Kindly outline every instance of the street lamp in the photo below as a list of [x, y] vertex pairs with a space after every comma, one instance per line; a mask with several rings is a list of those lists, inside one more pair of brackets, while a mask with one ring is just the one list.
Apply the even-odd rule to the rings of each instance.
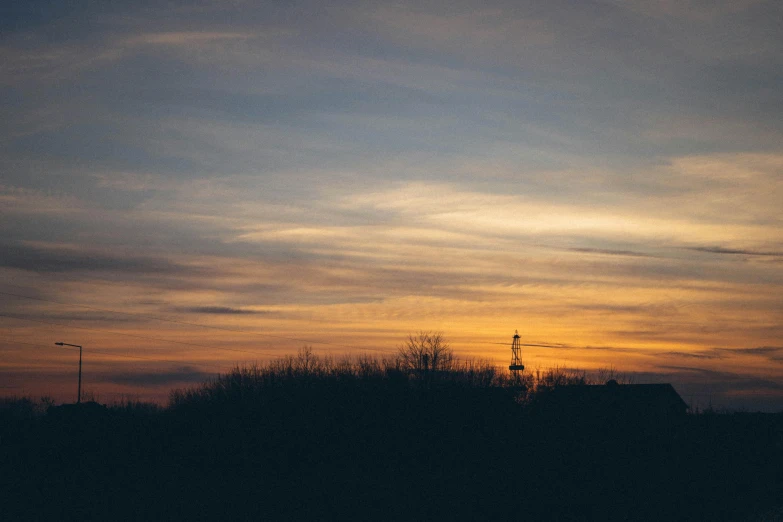
[[82, 345], [77, 345], [66, 343], [60, 342], [56, 342], [55, 345], [62, 346], [78, 347], [80, 351], [79, 364], [78, 383], [78, 387], [77, 404], [81, 403], [80, 402], [81, 396], [81, 380], [82, 358]]

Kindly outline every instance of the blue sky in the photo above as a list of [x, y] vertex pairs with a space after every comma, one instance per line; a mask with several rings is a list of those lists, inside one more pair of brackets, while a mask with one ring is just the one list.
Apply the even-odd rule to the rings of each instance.
[[[707, 2], [204, 2], [29, 2], [3, 7], [0, 25], [0, 290], [46, 301], [7, 296], [0, 305], [4, 378], [11, 393], [41, 393], [70, 368], [69, 355], [17, 343], [48, 345], [62, 337], [86, 339], [104, 353], [94, 388], [108, 393], [146, 393], [131, 376], [147, 372], [157, 387], [177, 385], [176, 373], [155, 358], [175, 354], [186, 376], [224, 370], [234, 362], [292, 352], [306, 338], [335, 353], [391, 353], [410, 331], [440, 329], [463, 354], [503, 362], [514, 329], [532, 344], [560, 345], [569, 349], [530, 348], [529, 365], [612, 366], [661, 379], [721, 405], [781, 409], [783, 200], [783, 48], [781, 3], [757, 1]], [[216, 335], [220, 331], [163, 322], [159, 318], [253, 331], [257, 337]], [[213, 349], [151, 341], [132, 345], [117, 331], [219, 347]], [[85, 306], [142, 315], [89, 314]], [[121, 355], [135, 354], [143, 369], [126, 366]]]

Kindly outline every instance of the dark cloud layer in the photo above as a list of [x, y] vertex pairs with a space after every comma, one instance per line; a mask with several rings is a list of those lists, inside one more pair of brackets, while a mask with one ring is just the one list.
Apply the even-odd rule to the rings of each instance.
[[721, 355], [717, 353], [713, 352], [706, 352], [702, 351], [696, 352], [670, 351], [660, 353], [661, 356], [690, 359], [720, 359]]
[[96, 376], [96, 379], [104, 382], [137, 387], [147, 387], [168, 386], [173, 387], [179, 384], [183, 384], [200, 383], [205, 382], [214, 377], [215, 373], [208, 373], [191, 366], [183, 366], [167, 371], [156, 371], [146, 372], [142, 371], [126, 372], [105, 372]]
[[783, 251], [779, 252], [771, 251], [763, 251], [744, 249], [727, 248], [719, 246], [704, 246], [702, 247], [691, 247], [688, 249], [696, 251], [715, 254], [739, 255], [758, 256], [775, 256], [773, 257], [783, 256]]
[[27, 245], [23, 243], [5, 243], [0, 246], [0, 266], [42, 273], [79, 272], [115, 272], [141, 275], [146, 274], [167, 274], [184, 273], [190, 270], [162, 258], [126, 256], [86, 251], [81, 252], [73, 249], [58, 249]]
[[[715, 388], [724, 393], [749, 391], [750, 390], [773, 390], [783, 392], [783, 382], [778, 381], [766, 378], [731, 372], [696, 367], [661, 365], [659, 368], [676, 372], [681, 372], [698, 376], [706, 382], [709, 382], [718, 388]], [[783, 393], [781, 393], [781, 399], [783, 399]]]
[[760, 346], [762, 347], [738, 348], [716, 348], [716, 351], [728, 353], [735, 355], [758, 356], [766, 357], [774, 360], [777, 357], [783, 356], [783, 346]]
[[194, 307], [180, 307], [175, 310], [186, 313], [201, 314], [235, 315], [256, 314], [268, 314], [272, 312], [266, 311], [252, 310], [220, 306], [198, 306]]
[[660, 371], [635, 372], [632, 377], [636, 382], [671, 383], [677, 391], [693, 410], [703, 410], [709, 408], [752, 411], [783, 412], [783, 384], [772, 379], [733, 372], [709, 370], [709, 369], [673, 365], [659, 367]]
[[642, 257], [650, 257], [648, 254], [627, 250], [599, 249], [601, 248], [570, 248], [567, 250], [575, 252], [593, 254], [614, 255], [619, 256]]

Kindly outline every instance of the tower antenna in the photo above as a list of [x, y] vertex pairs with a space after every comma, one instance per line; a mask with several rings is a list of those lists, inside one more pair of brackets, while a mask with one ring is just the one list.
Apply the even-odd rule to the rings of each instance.
[[516, 329], [515, 332], [511, 348], [512, 352], [512, 357], [509, 369], [512, 373], [514, 380], [517, 385], [521, 385], [521, 373], [525, 368], [523, 364], [521, 364], [521, 350], [520, 337]]

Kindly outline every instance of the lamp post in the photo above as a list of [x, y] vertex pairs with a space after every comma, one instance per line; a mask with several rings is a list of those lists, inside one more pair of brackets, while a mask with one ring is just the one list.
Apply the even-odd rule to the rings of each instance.
[[80, 402], [81, 396], [81, 380], [82, 358], [82, 346], [80, 345], [69, 344], [69, 343], [58, 342], [54, 345], [63, 346], [78, 347], [80, 351], [79, 362], [78, 385], [77, 400], [77, 404], [81, 403]]

